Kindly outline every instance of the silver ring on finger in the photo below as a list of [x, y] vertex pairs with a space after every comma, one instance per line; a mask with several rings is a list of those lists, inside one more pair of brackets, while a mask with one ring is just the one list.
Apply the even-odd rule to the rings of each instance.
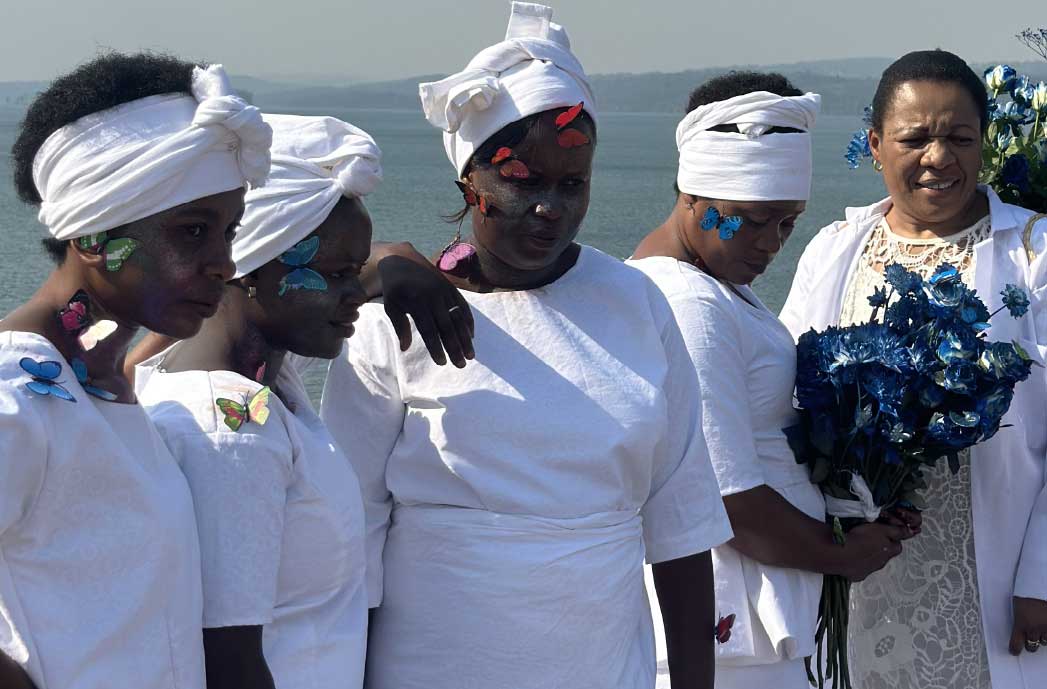
[[454, 305], [447, 310], [449, 314], [461, 308], [460, 305]]
[[1040, 644], [1040, 640], [1028, 640], [1028, 638], [1025, 642], [1025, 647], [1027, 651], [1031, 652], [1035, 652], [1039, 648]]

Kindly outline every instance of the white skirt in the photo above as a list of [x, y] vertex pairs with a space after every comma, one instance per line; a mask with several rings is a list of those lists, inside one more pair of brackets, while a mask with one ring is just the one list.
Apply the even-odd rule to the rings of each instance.
[[548, 689], [553, 686], [574, 689], [651, 689], [655, 684], [655, 653], [650, 613], [646, 601], [642, 567], [644, 552], [640, 518], [634, 513], [612, 513], [571, 520], [494, 513], [484, 510], [447, 507], [397, 505], [384, 549], [384, 598], [374, 617], [368, 652], [367, 689]]

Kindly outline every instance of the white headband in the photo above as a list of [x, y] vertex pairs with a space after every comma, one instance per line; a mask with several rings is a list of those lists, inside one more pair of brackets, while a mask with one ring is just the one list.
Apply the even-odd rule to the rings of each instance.
[[191, 95], [175, 93], [152, 96], [88, 115], [52, 133], [37, 152], [33, 165], [33, 179], [42, 201], [38, 217], [56, 239], [66, 240], [109, 230], [193, 200], [243, 187], [246, 181], [253, 185], [263, 184], [269, 169], [270, 128], [262, 120], [259, 110], [234, 94], [221, 65], [211, 65], [207, 69], [193, 68]]
[[474, 152], [491, 136], [507, 125], [537, 113], [584, 102], [584, 108], [595, 121], [594, 98], [582, 65], [572, 53], [566, 31], [551, 20], [553, 10], [548, 6], [514, 1], [505, 40], [482, 51], [473, 58], [463, 71], [436, 82], [419, 84], [419, 89], [423, 110], [429, 122], [444, 131], [444, 142], [447, 156], [460, 176]]
[[[810, 196], [812, 169], [811, 137], [809, 131], [814, 125], [822, 97], [813, 93], [795, 97], [785, 97], [766, 92], [754, 92], [748, 94], [698, 107], [687, 115], [677, 127], [676, 139], [679, 152], [678, 187], [682, 192], [706, 198], [737, 201], [808, 200]], [[739, 133], [710, 131], [715, 126], [736, 123]], [[786, 127], [800, 130], [804, 133], [764, 133], [772, 127]]]
[[232, 257], [237, 266], [236, 278], [248, 274], [290, 249], [322, 224], [342, 197], [362, 197], [374, 191], [382, 180], [381, 152], [372, 137], [362, 130], [335, 118], [286, 115], [265, 115], [264, 119], [273, 129], [272, 166], [266, 187], [249, 191], [245, 199], [245, 212], [232, 247]]

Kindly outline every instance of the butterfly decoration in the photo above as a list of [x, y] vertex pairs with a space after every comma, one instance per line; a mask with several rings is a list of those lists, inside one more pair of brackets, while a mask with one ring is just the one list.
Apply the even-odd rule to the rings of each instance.
[[589, 137], [579, 130], [573, 128], [564, 130], [558, 134], [557, 141], [558, 145], [562, 148], [569, 149], [588, 145], [590, 141]]
[[75, 336], [88, 327], [90, 320], [89, 310], [90, 306], [89, 298], [84, 290], [78, 290], [70, 299], [65, 307], [59, 311], [58, 318], [64, 331], [68, 334]]
[[512, 179], [526, 179], [530, 177], [530, 173], [528, 167], [522, 161], [515, 159], [506, 161], [500, 168], [499, 173], [503, 178]]
[[322, 291], [327, 290], [328, 284], [322, 275], [306, 266], [313, 261], [318, 251], [320, 242], [320, 238], [315, 236], [303, 240], [290, 249], [279, 256], [278, 260], [285, 265], [293, 266], [291, 270], [280, 280], [278, 294], [281, 298], [289, 290], [304, 289]]
[[56, 380], [62, 371], [62, 365], [56, 361], [45, 361], [39, 362], [29, 357], [24, 357], [19, 362], [22, 369], [32, 377], [31, 381], [25, 383], [26, 388], [37, 395], [54, 397], [71, 402], [76, 402], [75, 397]]
[[584, 105], [584, 101], [571, 107], [556, 117], [555, 124], [558, 130], [562, 130], [574, 121], [582, 112]]
[[703, 230], [709, 231], [715, 228], [719, 228], [719, 238], [722, 240], [731, 240], [743, 224], [743, 219], [739, 216], [731, 216], [723, 217], [715, 207], [709, 206], [706, 210], [699, 224]]
[[513, 155], [512, 149], [505, 147], [500, 147], [492, 158], [491, 163], [496, 165], [512, 157]]
[[463, 273], [467, 267], [469, 262], [476, 254], [476, 250], [474, 246], [466, 242], [462, 242], [457, 236], [441, 253], [438, 260], [438, 266], [441, 271], [454, 274]]
[[264, 378], [265, 374], [267, 370], [267, 362], [263, 361], [256, 371], [255, 376], [255, 381], [260, 383]]
[[455, 183], [459, 188], [467, 205], [478, 207], [480, 213], [486, 217], [489, 213], [490, 207], [485, 197], [474, 190], [471, 185], [455, 179]]
[[720, 616], [715, 629], [715, 637], [717, 642], [722, 645], [728, 642], [731, 637], [731, 630], [736, 619], [736, 615], [732, 613], [725, 617]]
[[245, 423], [252, 422], [263, 425], [267, 422], [270, 412], [268, 405], [271, 395], [271, 389], [267, 386], [261, 389], [242, 403], [225, 398], [218, 398], [214, 401], [224, 415], [224, 423], [236, 433]]
[[132, 238], [109, 238], [107, 232], [101, 232], [81, 237], [77, 239], [78, 244], [84, 249], [96, 254], [104, 255], [107, 272], [116, 272], [120, 270], [124, 263], [140, 246], [140, 242]]
[[79, 335], [78, 340], [84, 351], [91, 351], [97, 344], [111, 335], [119, 328], [115, 321], [107, 320], [101, 320], [89, 326]]
[[88, 371], [85, 363], [80, 358], [74, 358], [71, 362], [71, 366], [77, 379], [84, 391], [93, 396], [103, 400], [111, 402], [117, 400], [117, 395], [108, 391], [94, 386], [89, 383]]

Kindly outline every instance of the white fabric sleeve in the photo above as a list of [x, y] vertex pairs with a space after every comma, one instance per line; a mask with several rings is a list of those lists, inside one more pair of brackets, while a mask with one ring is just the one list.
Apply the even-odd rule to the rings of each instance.
[[652, 282], [650, 286], [652, 306], [656, 313], [656, 322], [660, 324], [667, 365], [664, 394], [667, 407], [666, 436], [657, 444], [652, 473], [651, 492], [641, 511], [647, 563], [654, 564], [700, 553], [729, 540], [733, 535], [702, 431], [702, 397], [696, 374], [679, 329], [664, 297]]
[[[1044, 484], [1034, 504], [1025, 533], [1015, 580], [1014, 596], [1047, 600], [1047, 456], [1040, 456], [1043, 461]], [[1047, 269], [1047, 256], [1041, 251], [1039, 261], [1033, 265], [1033, 287], [1030, 297], [1030, 316], [1034, 319], [1037, 343], [1042, 353], [1045, 348], [1043, 343], [1047, 343]], [[1041, 368], [1033, 367], [1033, 377], [1019, 385], [1039, 384], [1041, 399], [1047, 397], [1047, 371]], [[1037, 232], [1041, 250], [1045, 231]], [[1039, 222], [1037, 228], [1047, 223]]]
[[818, 258], [822, 252], [822, 239], [830, 229], [842, 227], [845, 223], [837, 222], [822, 229], [806, 246], [795, 269], [794, 276], [789, 293], [780, 313], [779, 317], [793, 336], [794, 341], [811, 327], [807, 312], [807, 303], [810, 296], [810, 289]]
[[204, 599], [203, 627], [208, 628], [262, 625], [272, 622], [276, 598], [287, 494], [293, 473], [293, 456], [290, 441], [277, 443], [271, 426], [281, 422], [275, 409], [262, 433], [255, 433], [248, 423], [239, 432], [187, 433], [172, 437], [165, 432], [167, 443], [181, 466], [191, 489], [199, 535]]
[[[48, 429], [36, 410], [32, 408], [33, 399], [27, 397], [33, 393], [24, 393], [14, 387], [18, 384], [17, 379], [5, 381], [0, 386], [0, 536], [30, 513], [42, 488], [46, 472], [48, 452], [48, 434], [56, 429]], [[70, 404], [64, 401], [39, 397], [39, 404]], [[75, 441], [71, 436], [69, 442]], [[28, 379], [24, 374], [19, 376]]]
[[755, 446], [746, 374], [746, 363], [742, 355], [743, 334], [736, 319], [716, 296], [693, 291], [672, 296], [670, 303], [684, 337], [688, 353], [697, 373], [699, 386], [702, 393], [702, 428], [713, 468], [717, 477], [721, 494], [725, 496], [747, 490], [766, 483]]
[[[356, 334], [348, 341], [341, 355], [331, 363], [321, 405], [321, 415], [329, 431], [352, 464], [360, 484], [366, 519], [366, 578], [369, 608], [379, 607], [383, 596], [383, 554], [393, 501], [386, 482], [386, 465], [404, 425], [405, 410], [397, 378], [396, 354], [391, 348], [383, 308], [378, 304], [376, 316], [373, 306], [364, 306]], [[370, 311], [371, 316], [365, 324], [364, 314]]]

